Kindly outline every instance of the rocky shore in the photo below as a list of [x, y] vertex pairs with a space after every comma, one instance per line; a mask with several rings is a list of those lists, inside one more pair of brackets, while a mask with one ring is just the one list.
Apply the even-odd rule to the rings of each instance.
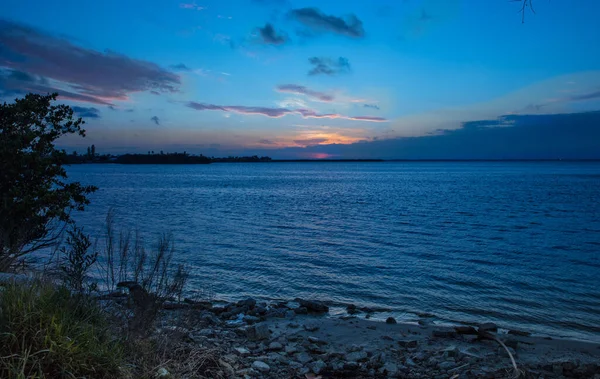
[[[235, 378], [423, 378], [450, 379], [475, 378], [600, 378], [600, 344], [536, 337], [517, 331], [499, 334], [494, 324], [470, 326], [443, 327], [431, 324], [425, 316], [418, 324], [402, 324], [391, 318], [384, 322], [371, 321], [363, 317], [372, 310], [348, 306], [348, 314], [340, 317], [330, 316], [328, 306], [323, 302], [298, 299], [287, 302], [268, 303], [247, 299], [234, 303], [216, 305], [206, 302], [167, 303], [156, 330], [150, 338], [168, 339], [175, 344], [216, 352], [214, 377]], [[168, 369], [161, 368], [157, 376], [170, 377]]]

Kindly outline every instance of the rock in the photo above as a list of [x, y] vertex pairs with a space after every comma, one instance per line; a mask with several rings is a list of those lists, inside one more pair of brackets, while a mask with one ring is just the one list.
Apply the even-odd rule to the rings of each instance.
[[238, 301], [237, 305], [238, 307], [242, 307], [253, 308], [256, 304], [256, 300], [252, 298], [249, 298], [245, 300]]
[[366, 352], [362, 351], [357, 351], [359, 352], [354, 352], [350, 353], [345, 356], [345, 360], [351, 362], [358, 362], [366, 360], [368, 356]]
[[311, 300], [306, 300], [297, 298], [295, 300], [301, 307], [305, 307], [309, 312], [320, 313], [325, 313], [329, 311], [329, 307], [322, 302], [321, 301]]
[[389, 324], [397, 324], [397, 322], [394, 317], [389, 317], [386, 319], [386, 323]]
[[327, 364], [322, 361], [323, 360], [319, 360], [315, 362], [314, 361], [311, 365], [310, 363], [310, 368], [312, 372], [318, 375], [319, 374], [327, 367]]
[[354, 314], [359, 313], [359, 311], [356, 306], [357, 305], [351, 304], [349, 305], [348, 305], [346, 309], [349, 314]]
[[318, 339], [320, 338], [309, 336], [308, 339], [309, 342], [319, 345], [326, 345], [327, 343], [328, 342]]
[[261, 372], [269, 372], [270, 370], [270, 366], [267, 364], [261, 361], [254, 361], [251, 367]]
[[327, 352], [323, 349], [323, 348], [316, 344], [311, 344], [307, 346], [307, 349], [311, 352], [315, 354], [323, 354]]
[[509, 335], [524, 336], [531, 336], [531, 333], [529, 332], [517, 330], [509, 330], [508, 333]]
[[384, 366], [379, 369], [379, 373], [382, 374], [386, 374], [390, 376], [395, 376], [398, 372], [398, 366], [392, 362], [388, 362], [384, 364]]
[[250, 351], [246, 348], [242, 347], [237, 347], [233, 349], [241, 356], [246, 356], [250, 355]]
[[498, 329], [496, 324], [490, 322], [490, 323], [479, 324], [478, 330], [479, 334], [488, 333], [493, 332], [493, 333], [497, 332]]
[[252, 326], [247, 329], [247, 334], [249, 339], [254, 340], [261, 340], [270, 338], [270, 332], [266, 323], [260, 323]]
[[308, 314], [308, 309], [305, 307], [299, 307], [292, 310], [297, 314]]
[[304, 327], [305, 330], [309, 332], [313, 332], [318, 330], [319, 328], [319, 326], [315, 324], [305, 324]]
[[417, 364], [409, 357], [407, 357], [405, 361], [406, 366], [413, 367], [417, 366]]
[[374, 325], [368, 325], [366, 328], [370, 330], [375, 330], [378, 328]]
[[451, 338], [456, 337], [457, 333], [455, 331], [445, 330], [435, 330], [432, 332], [432, 336], [438, 338]]
[[450, 346], [443, 350], [443, 354], [444, 358], [455, 357], [457, 357], [459, 353], [459, 351], [457, 347], [455, 346]]
[[261, 315], [265, 315], [267, 312], [267, 308], [262, 306], [256, 306], [254, 310], [257, 314]]
[[418, 342], [415, 340], [399, 340], [398, 343], [401, 347], [410, 348], [415, 348], [418, 346]]
[[514, 339], [508, 339], [504, 341], [505, 345], [516, 350], [518, 347], [518, 341]]
[[387, 335], [384, 335], [380, 338], [387, 341], [393, 341], [393, 338]]
[[289, 345], [285, 347], [285, 353], [290, 355], [294, 354], [298, 352], [298, 350], [296, 346]]
[[478, 333], [476, 329], [474, 327], [470, 326], [457, 326], [453, 328], [456, 332], [457, 333], [463, 335], [477, 335]]
[[312, 361], [312, 357], [308, 354], [306, 352], [302, 352], [302, 353], [297, 354], [295, 358], [297, 361], [304, 365], [305, 364], [311, 361]]
[[256, 323], [260, 321], [260, 318], [258, 317], [247, 315], [245, 316], [243, 316], [243, 321], [244, 321], [249, 324], [251, 324]]
[[162, 367], [158, 369], [156, 375], [157, 378], [166, 378], [170, 376], [170, 374], [168, 370]]
[[279, 351], [283, 350], [283, 346], [281, 343], [277, 342], [273, 342], [269, 344], [268, 349], [270, 351]]
[[289, 310], [285, 312], [285, 318], [290, 319], [294, 318], [296, 314], [294, 310]]

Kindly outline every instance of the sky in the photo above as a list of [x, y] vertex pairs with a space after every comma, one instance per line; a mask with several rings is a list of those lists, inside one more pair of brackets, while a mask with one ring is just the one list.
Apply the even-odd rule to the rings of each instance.
[[74, 1], [3, 0], [0, 5], [0, 100], [9, 102], [29, 92], [59, 92], [59, 101], [69, 105], [86, 121], [87, 138], [65, 138], [58, 144], [68, 150], [83, 151], [93, 143], [99, 153], [174, 151], [215, 156], [242, 155], [266, 155], [276, 158], [328, 158], [441, 159], [600, 158], [600, 42], [600, 1], [534, 0], [522, 18], [521, 2], [504, 0], [228, 0], [134, 0]]

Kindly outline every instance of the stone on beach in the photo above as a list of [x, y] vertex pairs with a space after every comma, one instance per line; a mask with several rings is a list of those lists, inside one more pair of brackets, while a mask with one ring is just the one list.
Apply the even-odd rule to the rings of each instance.
[[261, 372], [267, 372], [271, 369], [269, 365], [264, 362], [260, 361], [255, 361], [254, 363], [253, 361], [252, 368], [253, 368]]
[[329, 307], [322, 302], [323, 301], [311, 300], [306, 300], [298, 298], [294, 300], [302, 307], [306, 308], [309, 312], [318, 313], [326, 313], [329, 311]]

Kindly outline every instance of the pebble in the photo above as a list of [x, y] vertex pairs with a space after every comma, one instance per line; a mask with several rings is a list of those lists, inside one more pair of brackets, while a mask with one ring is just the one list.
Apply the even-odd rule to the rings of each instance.
[[254, 361], [252, 365], [253, 368], [261, 372], [269, 372], [270, 370], [270, 366], [264, 362], [260, 361]]
[[310, 332], [313, 332], [319, 330], [319, 326], [315, 324], [305, 324], [304, 327], [304, 329]]
[[280, 351], [283, 349], [283, 345], [281, 343], [277, 342], [273, 342], [269, 344], [268, 349], [270, 351]]
[[389, 324], [397, 324], [397, 323], [396, 319], [392, 317], [388, 317], [386, 320], [386, 323]]
[[346, 355], [345, 360], [351, 362], [359, 362], [367, 359], [367, 353], [363, 351], [359, 351], [357, 352], [353, 352]]
[[238, 354], [242, 356], [246, 356], [250, 355], [250, 351], [246, 348], [242, 347], [237, 347], [233, 349], [238, 353]]
[[318, 375], [319, 374], [327, 367], [327, 364], [321, 360], [317, 360], [319, 361], [313, 362], [310, 366], [310, 370], [311, 368], [312, 372]]
[[299, 362], [303, 364], [305, 364], [311, 361], [312, 361], [312, 357], [308, 354], [304, 352], [301, 353], [296, 355], [295, 359]]

